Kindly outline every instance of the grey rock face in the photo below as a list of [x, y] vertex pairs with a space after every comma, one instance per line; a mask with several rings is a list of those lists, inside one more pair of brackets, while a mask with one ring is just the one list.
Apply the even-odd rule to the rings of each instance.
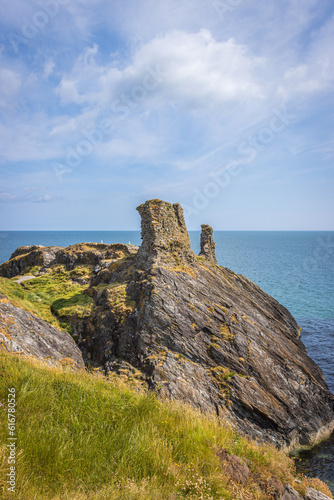
[[9, 261], [0, 265], [0, 276], [7, 278], [11, 278], [16, 276], [28, 269], [35, 266], [43, 267], [48, 266], [55, 262], [57, 252], [62, 248], [60, 247], [44, 247], [40, 245], [35, 246], [27, 246], [18, 248], [12, 255]]
[[14, 259], [19, 256], [27, 254], [36, 250], [43, 249], [47, 248], [42, 245], [31, 245], [29, 246], [23, 246], [16, 249], [11, 256], [10, 259]]
[[282, 499], [283, 500], [302, 500], [302, 498], [299, 494], [291, 485], [287, 484], [286, 484], [284, 489], [284, 493]]
[[309, 487], [307, 490], [305, 500], [330, 500], [330, 497], [329, 497], [321, 492]]
[[72, 365], [78, 368], [84, 368], [84, 362], [80, 351], [69, 334], [59, 331], [46, 322], [25, 311], [13, 306], [12, 304], [4, 302], [0, 302], [0, 349], [6, 352], [19, 353], [28, 356], [33, 356], [41, 360], [46, 361], [51, 364], [58, 362], [62, 364]]
[[201, 249], [199, 255], [202, 256], [213, 264], [217, 264], [215, 252], [215, 244], [213, 240], [213, 229], [208, 225], [202, 225], [201, 227], [202, 229], [200, 241], [200, 245]]
[[163, 255], [166, 261], [176, 259], [186, 260], [193, 263], [195, 257], [191, 249], [189, 236], [185, 224], [182, 207], [178, 204], [173, 205], [159, 200], [152, 200], [139, 206], [137, 209], [141, 216], [142, 244], [138, 252], [138, 260], [156, 259]]
[[[145, 372], [152, 387], [161, 386], [161, 392], [168, 397], [186, 400], [201, 408], [214, 410], [218, 415], [231, 421], [244, 433], [249, 433], [259, 440], [266, 439], [287, 449], [310, 443], [332, 429], [334, 423], [333, 400], [320, 369], [307, 355], [306, 350], [299, 338], [301, 329], [287, 310], [248, 279], [223, 268], [214, 266], [208, 261], [189, 261], [188, 235], [183, 224], [178, 254], [173, 253], [178, 223], [172, 205], [154, 201], [146, 203], [138, 209], [143, 215], [143, 239], [144, 251], [137, 266], [141, 269], [134, 280], [129, 280], [127, 290], [136, 306], [120, 329], [113, 330], [113, 355], [131, 363]], [[112, 281], [119, 279], [115, 274], [108, 279]]]
[[138, 249], [135, 245], [115, 244], [87, 243], [76, 244], [66, 248], [61, 247], [27, 246], [18, 248], [12, 255], [10, 260], [0, 265], [0, 277], [11, 278], [29, 271], [30, 267], [40, 266], [42, 272], [54, 264], [64, 264], [67, 270], [72, 270], [77, 266], [83, 265], [94, 266], [102, 268], [117, 259], [137, 253]]
[[[310, 444], [329, 435], [334, 427], [334, 396], [330, 393], [321, 370], [308, 356], [300, 337], [300, 329], [290, 312], [248, 279], [214, 263], [214, 247], [210, 226], [204, 226], [202, 258], [196, 257], [192, 251], [181, 207], [157, 200], [151, 200], [141, 205], [138, 210], [142, 217], [142, 244], [140, 248], [118, 245], [80, 244], [56, 251], [55, 261], [63, 263], [69, 271], [82, 263], [93, 266], [95, 270], [85, 291], [95, 302], [90, 315], [73, 323], [79, 346], [86, 357], [97, 366], [103, 366], [106, 371], [125, 363], [140, 371], [149, 386], [168, 398], [183, 400], [234, 424], [240, 432], [251, 435], [259, 441], [266, 440], [286, 450]], [[14, 257], [18, 267], [24, 269], [25, 262], [33, 259], [29, 256], [44, 249], [35, 250]], [[12, 269], [13, 265], [10, 261], [0, 266], [0, 273]]]

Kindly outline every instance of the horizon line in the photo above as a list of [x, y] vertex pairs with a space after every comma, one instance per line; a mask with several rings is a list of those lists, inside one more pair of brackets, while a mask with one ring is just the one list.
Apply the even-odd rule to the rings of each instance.
[[[67, 230], [59, 229], [27, 229], [1, 230], [0, 228], [0, 233], [27, 232], [97, 232], [95, 233], [102, 232], [141, 232], [141, 229], [125, 229], [121, 230], [117, 229], [65, 229]], [[334, 232], [334, 229], [214, 229], [213, 227], [213, 232]], [[201, 232], [201, 229], [188, 229], [188, 232]]]

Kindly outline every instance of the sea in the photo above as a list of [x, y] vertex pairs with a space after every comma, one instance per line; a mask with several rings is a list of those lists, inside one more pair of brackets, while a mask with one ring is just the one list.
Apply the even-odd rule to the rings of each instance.
[[[218, 264], [246, 276], [290, 310], [302, 328], [302, 339], [310, 357], [322, 368], [330, 391], [334, 391], [334, 232], [284, 232], [263, 232], [215, 231], [214, 236]], [[0, 232], [0, 263], [5, 262], [18, 246], [34, 244], [64, 246], [82, 242], [127, 243], [141, 245], [140, 231], [57, 231], [47, 232], [19, 231]], [[319, 477], [326, 482], [334, 494], [334, 434], [329, 440], [311, 450], [301, 452], [294, 458], [298, 471], [312, 477]], [[199, 253], [200, 241], [200, 232], [190, 231], [190, 236], [192, 247], [195, 253]]]

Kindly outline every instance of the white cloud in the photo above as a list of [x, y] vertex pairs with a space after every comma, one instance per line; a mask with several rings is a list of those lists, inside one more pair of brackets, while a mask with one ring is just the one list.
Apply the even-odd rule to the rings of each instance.
[[60, 97], [63, 104], [75, 103], [76, 104], [97, 104], [101, 90], [101, 85], [100, 78], [108, 71], [110, 71], [108, 67], [99, 67], [96, 62], [95, 58], [98, 52], [98, 47], [95, 43], [92, 47], [87, 47], [77, 59], [69, 76], [64, 76], [56, 90], [56, 92]]
[[5, 125], [0, 125], [0, 158], [2, 162], [39, 161], [43, 161], [46, 159], [55, 158], [62, 153], [62, 148], [57, 144], [51, 144], [47, 139], [47, 133], [48, 123], [46, 118], [41, 116], [36, 116], [24, 121], [16, 122], [14, 127], [10, 127]]
[[112, 138], [99, 146], [96, 150], [96, 154], [100, 159], [110, 161], [110, 158], [121, 159], [119, 160], [134, 159], [136, 162], [144, 160], [154, 160], [163, 154], [163, 142], [158, 136], [149, 132], [136, 120], [131, 120], [131, 131], [126, 134], [122, 133], [121, 132], [120, 137]]
[[0, 192], [0, 201], [3, 202], [10, 202], [15, 200], [16, 199], [15, 195], [13, 195], [7, 192]]
[[[174, 0], [166, 0], [161, 7], [150, 0], [144, 0], [139, 6], [132, 1], [116, 2], [111, 6], [103, 0], [75, 0], [62, 8], [48, 26], [53, 37], [57, 23], [63, 23], [63, 31], [68, 30], [74, 17], [73, 34], [80, 37], [80, 44], [69, 43], [70, 57], [62, 57], [63, 38], [50, 52], [43, 46], [36, 54], [39, 64], [31, 65], [18, 77], [26, 83], [22, 88], [20, 105], [27, 106], [27, 114], [8, 118], [1, 137], [2, 159], [10, 161], [32, 160], [43, 161], [64, 157], [67, 146], [75, 147], [85, 138], [85, 132], [99, 126], [103, 117], [128, 119], [118, 121], [111, 134], [104, 134], [103, 143], [94, 148], [92, 155], [100, 161], [122, 158], [126, 161], [146, 158], [152, 163], [165, 162], [180, 170], [202, 170], [209, 162], [218, 162], [253, 129], [266, 123], [272, 108], [281, 104], [282, 96], [287, 102], [299, 94], [308, 94], [328, 86], [332, 77], [332, 57], [328, 51], [332, 38], [330, 19], [324, 29], [313, 32], [313, 40], [306, 57], [298, 53], [297, 38], [310, 24], [315, 0], [302, 7], [296, 0], [290, 0], [283, 6], [270, 1], [234, 9], [224, 27], [208, 0], [205, 6], [198, 0], [191, 4], [186, 0], [181, 6]], [[109, 46], [100, 38], [101, 50], [96, 43], [87, 47], [87, 39], [92, 40], [95, 27], [108, 26], [117, 41]], [[119, 40], [116, 23], [126, 27], [126, 41]], [[254, 31], [249, 26], [260, 14], [262, 22]], [[147, 22], [140, 33], [137, 28], [146, 15]], [[207, 157], [219, 146], [217, 158]], [[54, 88], [54, 79], [60, 77], [59, 85]], [[133, 31], [131, 41], [128, 30]], [[86, 30], [90, 37], [82, 36]], [[48, 36], [45, 30], [40, 36]], [[291, 48], [285, 49], [291, 41]]]
[[332, 88], [334, 81], [334, 54], [330, 47], [332, 47], [334, 42], [334, 18], [332, 16], [316, 35], [314, 34], [313, 39], [303, 61], [290, 68], [286, 71], [281, 85], [278, 90], [284, 98], [291, 98], [297, 95], [327, 90]]
[[47, 79], [53, 74], [54, 69], [56, 65], [54, 61], [51, 59], [49, 59], [45, 61], [45, 62], [43, 70], [43, 76], [46, 80]]
[[134, 72], [139, 74], [144, 68], [157, 64], [161, 66], [165, 73], [162, 84], [163, 91], [172, 101], [189, 102], [197, 107], [206, 106], [214, 106], [230, 100], [242, 101], [249, 98], [257, 98], [262, 97], [262, 89], [256, 78], [255, 71], [263, 62], [260, 58], [256, 58], [248, 53], [247, 48], [236, 43], [234, 39], [223, 42], [216, 41], [208, 30], [203, 29], [194, 35], [183, 32], [175, 32], [154, 40], [141, 49], [136, 55], [133, 66]]
[[28, 202], [33, 203], [48, 203], [56, 200], [56, 198], [48, 194], [41, 194], [43, 195], [25, 193], [23, 194], [11, 194], [7, 192], [0, 192], [0, 203], [24, 203]]
[[169, 101], [189, 105], [195, 108], [213, 108], [227, 102], [235, 101], [239, 102], [252, 98], [263, 99], [263, 89], [256, 77], [256, 70], [264, 61], [248, 53], [247, 48], [236, 43], [234, 39], [223, 42], [217, 42], [208, 30], [204, 29], [194, 34], [178, 31], [154, 39], [140, 48], [134, 55], [132, 64], [120, 70], [112, 62], [103, 67], [96, 64], [97, 46], [86, 49], [78, 59], [70, 75], [63, 78], [57, 90], [63, 103], [71, 103], [104, 106], [116, 99], [124, 100], [124, 95], [129, 94], [133, 101], [141, 100], [140, 87], [143, 93], [149, 94], [151, 87], [154, 95], [159, 95]]
[[2, 67], [0, 70], [0, 106], [4, 107], [9, 105], [14, 97], [15, 97], [21, 86], [21, 76], [16, 72], [8, 68]]

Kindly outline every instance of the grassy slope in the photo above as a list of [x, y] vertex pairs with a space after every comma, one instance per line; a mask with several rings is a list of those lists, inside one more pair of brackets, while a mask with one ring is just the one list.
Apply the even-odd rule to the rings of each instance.
[[[94, 499], [154, 500], [191, 499], [270, 499], [269, 493], [261, 493], [251, 478], [245, 487], [231, 483], [223, 472], [216, 453], [219, 448], [225, 448], [231, 453], [242, 457], [250, 467], [252, 475], [260, 474], [264, 481], [273, 475], [284, 483], [289, 482], [300, 490], [305, 490], [307, 482], [319, 487], [317, 480], [304, 480], [298, 486], [293, 482], [294, 464], [285, 454], [268, 445], [258, 447], [251, 441], [238, 435], [227, 426], [219, 425], [213, 417], [206, 417], [184, 405], [160, 401], [156, 395], [138, 390], [115, 375], [109, 381], [94, 373], [78, 372], [41, 365], [36, 361], [0, 354], [0, 400], [7, 398], [8, 387], [15, 387], [17, 397], [16, 416], [18, 457], [17, 464], [17, 492], [14, 498], [28, 500], [69, 499], [73, 500]], [[13, 494], [6, 495], [3, 480], [7, 471], [7, 448], [4, 443], [0, 448], [0, 489], [4, 498], [13, 498]], [[7, 442], [7, 415], [3, 406], [0, 410], [0, 444]], [[323, 485], [323, 492], [329, 493]]]
[[72, 282], [72, 277], [83, 277], [87, 271], [86, 268], [79, 268], [71, 272], [66, 272], [63, 266], [56, 266], [47, 274], [19, 284], [15, 281], [0, 277], [0, 293], [6, 296], [12, 304], [29, 312], [47, 321], [54, 326], [59, 328], [63, 316], [68, 316], [75, 315], [78, 317], [89, 314], [93, 306], [93, 299], [82, 293], [89, 285], [79, 285]]

